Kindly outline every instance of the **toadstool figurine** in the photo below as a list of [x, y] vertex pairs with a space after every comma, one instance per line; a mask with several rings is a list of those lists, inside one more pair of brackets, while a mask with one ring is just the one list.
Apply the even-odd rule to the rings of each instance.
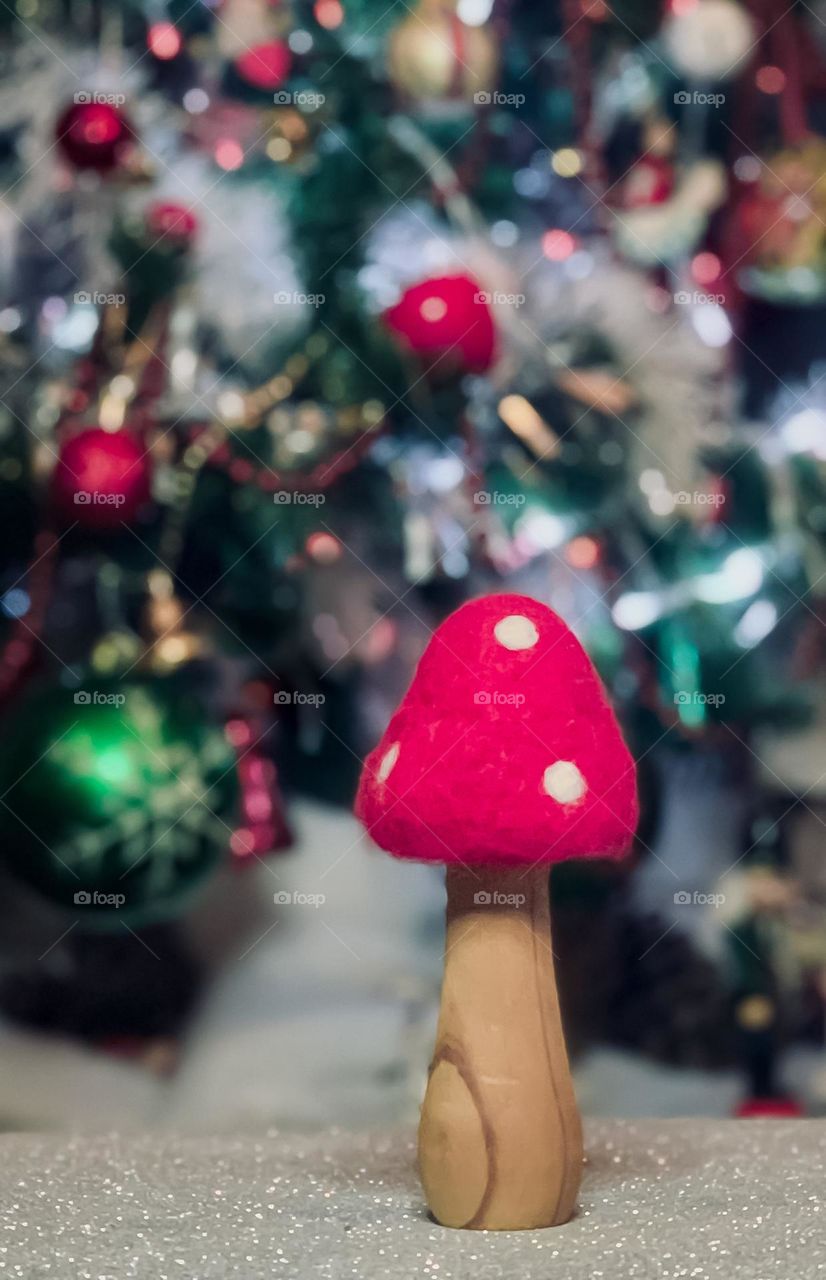
[[546, 606], [520, 595], [493, 595], [464, 604], [434, 632], [408, 691], [382, 739], [364, 764], [355, 811], [379, 846], [399, 857], [447, 864], [447, 924], [444, 977], [436, 1044], [419, 1129], [419, 1165], [426, 1198], [434, 1217], [445, 1226], [484, 1229], [530, 1229], [566, 1223], [574, 1208], [582, 1170], [581, 1129], [561, 1026], [550, 937], [548, 865], [571, 858], [621, 857], [631, 842], [638, 817], [634, 765], [592, 664], [568, 626]]

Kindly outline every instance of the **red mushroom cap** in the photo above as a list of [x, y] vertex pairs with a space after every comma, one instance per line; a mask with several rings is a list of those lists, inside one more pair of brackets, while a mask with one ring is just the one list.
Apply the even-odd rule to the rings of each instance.
[[578, 857], [622, 857], [632, 840], [638, 816], [634, 764], [590, 659], [568, 626], [551, 609], [528, 597], [503, 593], [465, 603], [436, 630], [421, 660], [410, 687], [378, 746], [366, 759], [356, 800], [356, 813], [378, 845], [398, 857], [446, 863], [481, 864], [555, 862]]

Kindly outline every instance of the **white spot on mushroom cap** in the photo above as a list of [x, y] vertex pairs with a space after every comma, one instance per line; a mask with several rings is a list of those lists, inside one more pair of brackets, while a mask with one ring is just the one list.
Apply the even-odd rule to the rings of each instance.
[[551, 798], [564, 805], [573, 804], [579, 801], [586, 793], [587, 785], [583, 776], [576, 764], [570, 761], [558, 761], [544, 770], [543, 778], [543, 789]]
[[385, 753], [379, 765], [377, 772], [378, 782], [383, 783], [386, 781], [398, 760], [400, 753], [400, 743], [397, 741], [391, 745]]
[[425, 299], [421, 304], [420, 309], [420, 313], [423, 319], [430, 323], [435, 323], [443, 319], [448, 310], [447, 304], [444, 299], [437, 296], [432, 296]]
[[494, 634], [498, 642], [508, 649], [514, 651], [523, 650], [533, 647], [539, 639], [539, 633], [533, 622], [527, 616], [515, 614], [503, 617], [496, 624], [494, 628]]

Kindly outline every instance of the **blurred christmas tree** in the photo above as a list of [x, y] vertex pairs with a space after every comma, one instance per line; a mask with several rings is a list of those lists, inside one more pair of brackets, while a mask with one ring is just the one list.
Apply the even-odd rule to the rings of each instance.
[[0, 219], [0, 302], [2, 546], [0, 688], [6, 719], [3, 777], [6, 861], [16, 880], [100, 929], [119, 923], [118, 893], [139, 926], [175, 915], [223, 857], [243, 865], [288, 842], [278, 775], [292, 787], [346, 803], [364, 750], [377, 736], [431, 627], [463, 597], [498, 588], [529, 592], [564, 614], [593, 652], [642, 759], [662, 743], [721, 747], [748, 762], [752, 732], [805, 714], [794, 647], [821, 612], [826, 495], [824, 183], [826, 148], [820, 139], [823, 21], [814, 8], [766, 0], [676, 0], [661, 6], [601, 0], [419, 0], [415, 6], [376, 0], [123, 0], [20, 0], [5, 12], [0, 157], [6, 191]]

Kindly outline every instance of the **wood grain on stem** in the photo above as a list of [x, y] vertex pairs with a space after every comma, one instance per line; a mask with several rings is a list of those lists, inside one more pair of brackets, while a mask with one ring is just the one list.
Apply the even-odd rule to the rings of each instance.
[[547, 866], [517, 869], [448, 867], [445, 971], [436, 1044], [419, 1130], [419, 1163], [425, 1194], [434, 1217], [443, 1225], [473, 1229], [532, 1229], [565, 1223], [573, 1213], [582, 1171], [581, 1125], [572, 1085], [559, 1012], [551, 946]]

